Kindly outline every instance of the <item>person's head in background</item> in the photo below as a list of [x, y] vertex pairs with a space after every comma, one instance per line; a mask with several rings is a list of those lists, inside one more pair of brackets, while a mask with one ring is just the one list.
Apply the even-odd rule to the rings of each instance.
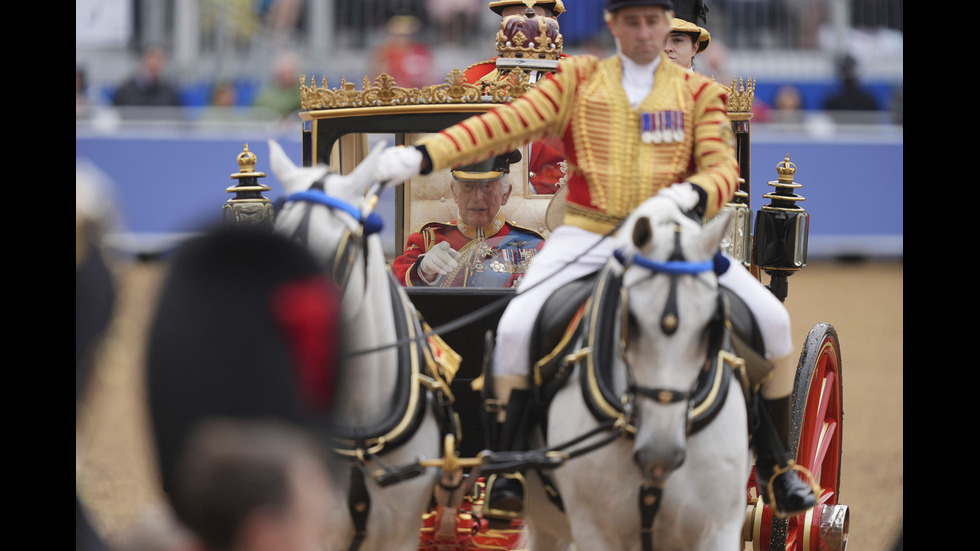
[[177, 517], [199, 540], [206, 551], [302, 551], [322, 549], [327, 540], [329, 515], [336, 514], [330, 500], [332, 482], [327, 470], [325, 454], [317, 440], [304, 430], [283, 422], [215, 418], [201, 422], [191, 434], [178, 464], [176, 487], [172, 500]]
[[707, 49], [710, 42], [710, 35], [707, 30], [685, 20], [676, 17], [672, 19], [671, 32], [665, 48], [665, 53], [671, 60], [685, 68], [693, 70], [695, 56]]

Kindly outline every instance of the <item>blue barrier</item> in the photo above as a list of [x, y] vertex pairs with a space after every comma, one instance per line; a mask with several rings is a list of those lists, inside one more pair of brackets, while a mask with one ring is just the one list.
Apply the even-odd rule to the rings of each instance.
[[[804, 186], [797, 192], [807, 199], [801, 204], [810, 214], [810, 256], [901, 256], [903, 227], [903, 145], [901, 136], [885, 141], [767, 137], [764, 132], [753, 138], [751, 150], [753, 191], [751, 201], [754, 210], [769, 202], [761, 197], [773, 189], [765, 183], [776, 178], [775, 166], [787, 156], [799, 168], [795, 179]], [[240, 138], [183, 136], [138, 136], [110, 137], [76, 134], [76, 154], [99, 166], [115, 183], [124, 228], [137, 242], [145, 244], [170, 236], [194, 232], [221, 222], [222, 205], [233, 196], [225, 190], [237, 182], [229, 176], [239, 171], [235, 159], [246, 142], [259, 159], [257, 170], [269, 173], [267, 134], [244, 135]], [[276, 137], [296, 163], [302, 157], [300, 140]], [[260, 181], [272, 189], [266, 196], [273, 200], [282, 194], [281, 186], [272, 173]], [[380, 213], [393, 212], [392, 194], [386, 194]], [[387, 232], [394, 225], [387, 219]]]

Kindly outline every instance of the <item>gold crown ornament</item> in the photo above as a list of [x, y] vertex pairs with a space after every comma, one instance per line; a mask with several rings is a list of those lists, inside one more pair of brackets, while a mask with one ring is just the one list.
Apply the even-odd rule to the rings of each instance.
[[557, 21], [553, 18], [522, 15], [514, 15], [503, 18], [496, 39], [498, 57], [497, 68], [512, 66], [537, 69], [556, 69], [559, 58], [562, 52], [563, 40]]

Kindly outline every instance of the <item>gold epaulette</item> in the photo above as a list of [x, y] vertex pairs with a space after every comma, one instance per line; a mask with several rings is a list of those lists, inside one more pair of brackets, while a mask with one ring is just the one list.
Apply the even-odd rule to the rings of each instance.
[[520, 225], [512, 221], [506, 221], [506, 223], [513, 228], [521, 230], [533, 234], [543, 240], [546, 238], [537, 231]]

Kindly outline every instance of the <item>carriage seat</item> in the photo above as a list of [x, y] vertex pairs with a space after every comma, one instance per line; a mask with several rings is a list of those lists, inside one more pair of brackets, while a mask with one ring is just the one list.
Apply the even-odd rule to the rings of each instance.
[[553, 381], [562, 379], [565, 374], [562, 368], [564, 359], [574, 345], [587, 300], [591, 296], [599, 271], [585, 275], [568, 283], [556, 290], [545, 302], [538, 315], [532, 331], [531, 344], [531, 358], [533, 379], [536, 387], [549, 386]]

